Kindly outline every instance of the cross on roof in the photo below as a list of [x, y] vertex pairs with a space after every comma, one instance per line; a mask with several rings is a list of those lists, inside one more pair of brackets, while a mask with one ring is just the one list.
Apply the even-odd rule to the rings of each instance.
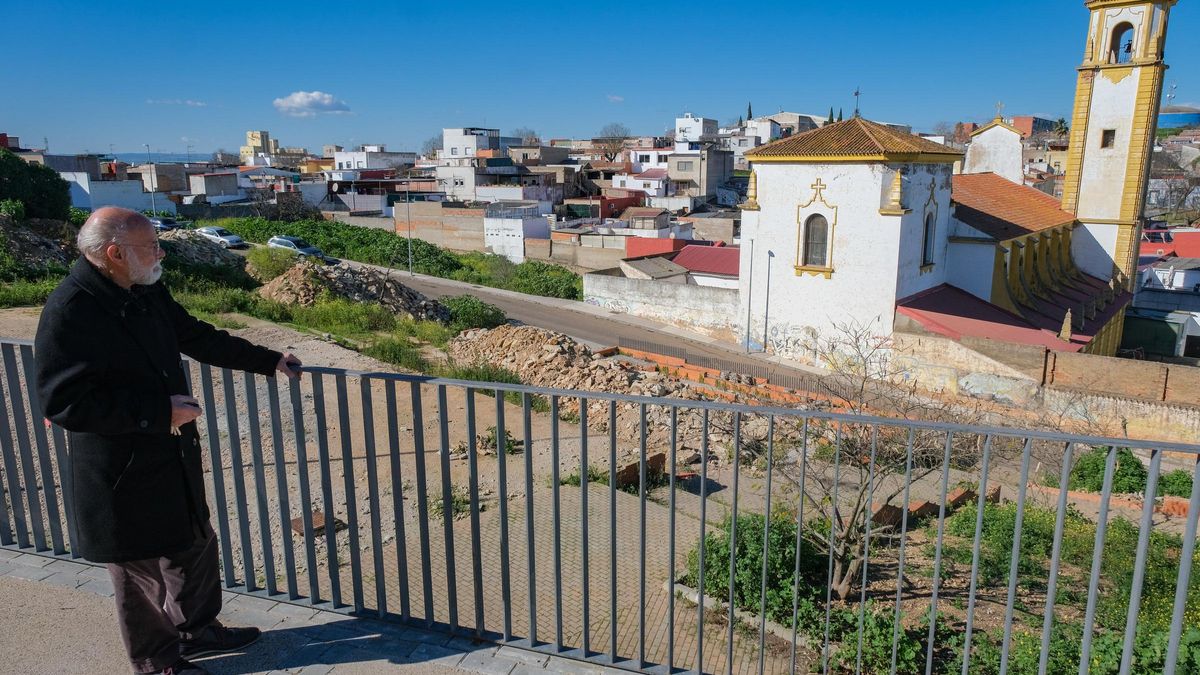
[[856, 89], [853, 94], [856, 100], [855, 109], [855, 117], [859, 116], [860, 110], [860, 98], [862, 93], [860, 87], [856, 87]]
[[1003, 102], [999, 101], [996, 104], [996, 119], [1002, 119], [1003, 114], [1003, 110], [1005, 106]]

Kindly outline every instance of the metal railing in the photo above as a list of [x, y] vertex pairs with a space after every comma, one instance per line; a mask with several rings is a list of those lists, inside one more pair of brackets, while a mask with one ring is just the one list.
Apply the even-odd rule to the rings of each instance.
[[[230, 590], [434, 629], [606, 665], [650, 672], [1195, 672], [1200, 633], [1200, 583], [1192, 575], [1200, 497], [1200, 447], [743, 405], [314, 368], [298, 384], [188, 362], [187, 371], [202, 403], [209, 497], [219, 538], [224, 583]], [[0, 545], [37, 554], [68, 556], [74, 539], [66, 434], [43, 421], [32, 379], [32, 345], [0, 342], [0, 481], [4, 488]], [[1157, 515], [1180, 504], [1113, 493], [1141, 474], [1147, 496], [1191, 476], [1185, 518]], [[1080, 486], [1084, 464], [1098, 471], [1100, 486]], [[1140, 474], [1122, 447], [1149, 460]]]

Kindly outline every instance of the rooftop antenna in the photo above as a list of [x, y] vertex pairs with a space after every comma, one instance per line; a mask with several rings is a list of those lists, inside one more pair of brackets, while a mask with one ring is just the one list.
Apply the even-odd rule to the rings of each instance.
[[856, 117], [860, 117], [860, 99], [862, 92], [860, 91], [860, 87], [856, 87], [856, 89], [853, 94], [856, 100], [855, 110], [854, 115]]

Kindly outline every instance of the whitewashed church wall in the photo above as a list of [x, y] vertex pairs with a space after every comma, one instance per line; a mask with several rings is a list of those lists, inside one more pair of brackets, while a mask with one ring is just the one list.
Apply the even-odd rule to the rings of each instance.
[[949, 244], [947, 258], [947, 282], [987, 302], [991, 302], [991, 296], [994, 268], [995, 245], [987, 242], [975, 243], [953, 242]]
[[[897, 285], [897, 254], [900, 236], [898, 218], [880, 216], [883, 177], [892, 173], [881, 165], [847, 164], [803, 164], [786, 165], [756, 164], [760, 211], [743, 213], [740, 270], [740, 318], [749, 315], [751, 336], [766, 336], [772, 350], [784, 356], [801, 356], [808, 328], [825, 333], [833, 332], [837, 324], [879, 325], [880, 335], [891, 333]], [[832, 227], [832, 273], [829, 277], [797, 271], [800, 222], [817, 212], [826, 215]], [[813, 184], [822, 180], [824, 201], [815, 198]]]
[[[898, 256], [896, 299], [904, 298], [945, 283], [947, 279], [948, 240], [952, 230], [950, 207], [952, 171], [951, 165], [938, 165], [910, 165], [904, 182], [905, 194], [904, 206], [912, 212], [902, 217]], [[922, 269], [924, 226], [926, 214], [933, 214], [935, 223], [933, 261], [932, 268]]]
[[1083, 271], [1104, 280], [1111, 279], [1114, 267], [1114, 258], [1119, 226], [1111, 224], [1082, 223], [1073, 231], [1071, 238], [1072, 256], [1077, 266]]
[[1021, 135], [1002, 126], [994, 126], [974, 136], [968, 146], [962, 173], [974, 173], [991, 172], [1017, 184], [1024, 184], [1024, 176]]
[[[1103, 74], [1095, 77], [1091, 110], [1084, 149], [1077, 214], [1081, 221], [1092, 219], [1120, 219], [1120, 209], [1125, 190], [1119, 189], [1125, 182], [1131, 139], [1132, 125], [1140, 76], [1150, 77], [1150, 72], [1134, 71], [1115, 83]], [[1111, 148], [1101, 147], [1104, 130], [1115, 130], [1115, 138]]]

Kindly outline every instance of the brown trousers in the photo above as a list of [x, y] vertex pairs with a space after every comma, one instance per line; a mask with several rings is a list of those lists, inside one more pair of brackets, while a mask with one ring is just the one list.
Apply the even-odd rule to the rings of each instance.
[[180, 639], [188, 639], [215, 622], [222, 606], [217, 541], [211, 525], [205, 521], [190, 548], [182, 552], [163, 557], [107, 565], [113, 585], [121, 634], [134, 671], [140, 673], [158, 672], [180, 659]]

